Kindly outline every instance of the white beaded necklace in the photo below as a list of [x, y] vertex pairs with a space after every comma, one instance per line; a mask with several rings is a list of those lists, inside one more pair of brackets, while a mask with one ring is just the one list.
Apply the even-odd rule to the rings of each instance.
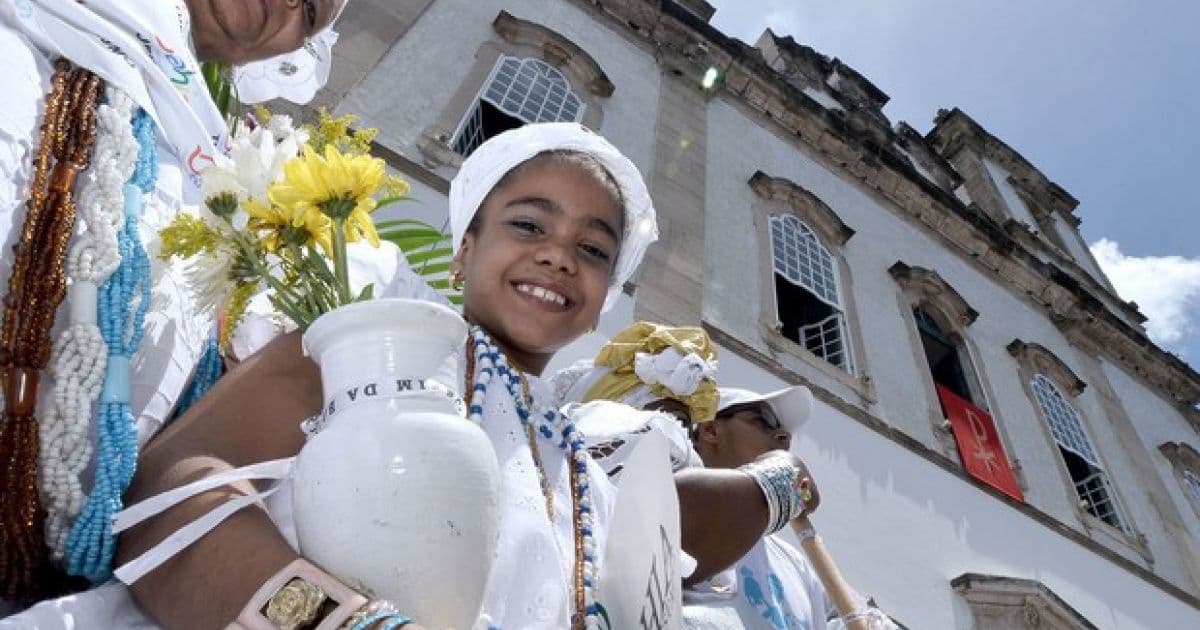
[[105, 376], [107, 349], [97, 323], [98, 289], [122, 262], [118, 247], [118, 231], [125, 221], [125, 186], [134, 171], [139, 145], [132, 131], [133, 102], [120, 91], [110, 86], [105, 91], [106, 102], [98, 107], [95, 154], [80, 193], [78, 215], [84, 229], [74, 237], [67, 262], [70, 323], [56, 340], [49, 372], [54, 383], [53, 396], [40, 430], [40, 487], [45, 498], [46, 520], [46, 541], [55, 559], [63, 560], [71, 522], [82, 508], [85, 498], [79, 477], [88, 464], [93, 450], [90, 432], [93, 402], [98, 398]]

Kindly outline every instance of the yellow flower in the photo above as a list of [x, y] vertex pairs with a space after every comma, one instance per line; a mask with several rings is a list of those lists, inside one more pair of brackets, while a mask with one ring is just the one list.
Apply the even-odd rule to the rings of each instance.
[[323, 156], [306, 145], [303, 149], [303, 155], [284, 164], [284, 178], [269, 188], [268, 195], [273, 205], [288, 213], [296, 226], [311, 222], [312, 213], [320, 213], [328, 219], [345, 219], [347, 240], [353, 242], [364, 235], [373, 245], [378, 246], [379, 241], [370, 213], [376, 208], [376, 200], [372, 197], [384, 182], [385, 168], [383, 160], [366, 155], [346, 154], [333, 145], [325, 145]]
[[180, 213], [173, 221], [160, 231], [161, 244], [160, 257], [165, 260], [175, 256], [185, 260], [193, 257], [201, 253], [211, 253], [219, 247], [222, 241], [221, 235], [200, 217], [189, 213]]
[[317, 244], [327, 255], [331, 255], [331, 233], [333, 226], [332, 220], [315, 208], [303, 205], [283, 206], [276, 204], [268, 205], [252, 199], [243, 203], [249, 218], [248, 226], [250, 230], [260, 233], [263, 246], [272, 253], [276, 252], [287, 243], [294, 240], [298, 245]]

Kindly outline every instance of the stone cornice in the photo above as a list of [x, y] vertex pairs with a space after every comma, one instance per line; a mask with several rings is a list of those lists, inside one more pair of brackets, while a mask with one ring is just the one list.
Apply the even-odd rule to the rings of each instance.
[[526, 45], [541, 49], [545, 60], [555, 66], [569, 68], [575, 76], [582, 78], [588, 90], [599, 97], [610, 97], [616, 88], [598, 63], [583, 49], [566, 37], [542, 25], [515, 17], [502, 9], [493, 22], [493, 27], [497, 34], [506, 41], [513, 44]]
[[1042, 345], [1034, 343], [1027, 343], [1015, 338], [1006, 348], [1010, 354], [1035, 374], [1040, 373], [1052, 379], [1072, 396], [1079, 396], [1087, 386], [1067, 364]]
[[1158, 446], [1160, 451], [1173, 464], [1181, 464], [1198, 469], [1200, 469], [1200, 452], [1197, 452], [1191, 445], [1184, 443], [1166, 442]]
[[912, 267], [901, 261], [897, 261], [888, 270], [889, 274], [904, 288], [922, 295], [933, 303], [948, 316], [953, 317], [960, 326], [970, 326], [977, 318], [979, 313], [969, 305], [963, 297], [936, 272], [922, 267]]
[[[1053, 630], [1098, 630], [1096, 626], [1041, 582], [1029, 579], [971, 573], [965, 573], [951, 580], [951, 587], [966, 599], [972, 609], [985, 615], [989, 610], [999, 612], [1005, 609], [1018, 608], [1025, 627]], [[994, 621], [1009, 617], [999, 614]]]
[[[921, 176], [906, 158], [889, 146], [879, 146], [856, 132], [843, 118], [823, 107], [766, 64], [758, 50], [725, 35], [672, 0], [608, 0], [602, 5], [576, 0], [583, 5], [608, 16], [610, 24], [651, 49], [666, 68], [700, 88], [703, 75], [710, 68], [717, 68], [721, 78], [711, 91], [732, 99], [778, 130], [779, 134], [807, 147], [811, 155], [890, 202], [912, 220], [940, 237], [950, 250], [975, 263], [1016, 293], [1042, 309], [1052, 321], [1065, 325], [1079, 325], [1111, 341], [1099, 348], [1182, 406], [1200, 401], [1200, 374], [1174, 356], [1157, 347], [1143, 334], [1109, 311], [1093, 293], [1104, 291], [1093, 280], [1086, 288], [1076, 278], [1041, 260], [977, 208], [963, 204], [957, 197]], [[1062, 198], [1069, 204], [1075, 200], [1063, 191]]]
[[988, 132], [979, 124], [958, 108], [938, 111], [933, 129], [926, 136], [930, 143], [941, 150], [942, 155], [948, 159], [964, 147], [972, 147], [981, 155], [993, 160], [1009, 171], [1037, 204], [1047, 209], [1059, 213], [1074, 226], [1079, 225], [1079, 218], [1072, 213], [1080, 203], [1059, 185], [1051, 181], [1027, 159], [1014, 149]]
[[828, 242], [841, 247], [855, 234], [855, 230], [846, 225], [830, 207], [808, 190], [787, 179], [769, 176], [758, 170], [750, 179], [748, 183], [757, 195], [765, 199], [782, 201], [788, 204]]
[[944, 178], [945, 182], [937, 182], [947, 190], [956, 190], [963, 182], [963, 178], [948, 162], [929, 145], [924, 136], [903, 120], [894, 125], [894, 130], [901, 145], [918, 159], [927, 162], [923, 166], [936, 177]]

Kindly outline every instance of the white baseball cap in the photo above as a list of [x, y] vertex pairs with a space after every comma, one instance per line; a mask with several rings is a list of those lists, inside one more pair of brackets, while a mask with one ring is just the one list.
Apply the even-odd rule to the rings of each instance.
[[813, 408], [813, 395], [806, 386], [794, 386], [765, 394], [760, 394], [749, 390], [736, 388], [719, 388], [718, 414], [732, 406], [753, 403], [763, 403], [768, 405], [781, 423], [782, 427], [793, 433], [797, 432], [810, 416]]

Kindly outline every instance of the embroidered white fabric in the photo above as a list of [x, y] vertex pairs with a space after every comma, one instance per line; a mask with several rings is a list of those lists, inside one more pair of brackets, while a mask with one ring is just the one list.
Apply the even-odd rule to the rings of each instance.
[[661, 433], [667, 440], [673, 473], [691, 467], [702, 467], [703, 463], [693, 448], [686, 431], [678, 419], [667, 413], [636, 409], [627, 404], [603, 400], [580, 404], [569, 404], [563, 409], [574, 419], [594, 460], [615, 483], [619, 483], [619, 478], [626, 461], [641, 439], [652, 431]]

